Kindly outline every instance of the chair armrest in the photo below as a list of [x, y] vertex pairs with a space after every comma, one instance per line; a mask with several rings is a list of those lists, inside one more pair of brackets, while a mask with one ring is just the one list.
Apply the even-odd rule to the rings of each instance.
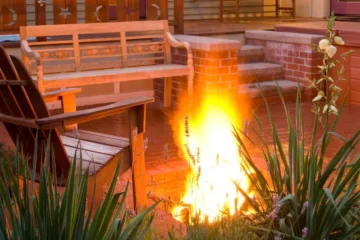
[[39, 53], [37, 52], [32, 51], [27, 41], [28, 40], [21, 40], [21, 49], [25, 56], [31, 59], [32, 58], [36, 59], [37, 65], [41, 65], [41, 58]]
[[62, 98], [69, 95], [74, 95], [77, 93], [83, 92], [81, 88], [69, 88], [67, 89], [63, 89], [55, 91], [53, 91], [42, 93], [42, 96], [45, 102], [52, 102], [60, 100], [64, 99]]
[[143, 97], [141, 98], [135, 99], [118, 102], [104, 106], [88, 109], [82, 110], [75, 112], [69, 113], [65, 113], [45, 118], [35, 120], [35, 123], [39, 125], [39, 128], [44, 129], [50, 129], [62, 127], [73, 124], [76, 124], [110, 116], [116, 114], [126, 111], [134, 107], [141, 106], [154, 101], [154, 99], [150, 97]]
[[184, 47], [187, 51], [187, 64], [190, 69], [190, 78], [193, 78], [194, 74], [193, 57], [192, 51], [189, 43], [187, 42], [179, 41], [175, 39], [173, 35], [169, 32], [166, 33], [166, 34], [168, 38], [169, 42], [172, 47]]
[[0, 114], [0, 122], [12, 124], [20, 126], [33, 128], [36, 129], [38, 128], [38, 125], [36, 124], [34, 119], [29, 119], [17, 117], [9, 116], [4, 114]]

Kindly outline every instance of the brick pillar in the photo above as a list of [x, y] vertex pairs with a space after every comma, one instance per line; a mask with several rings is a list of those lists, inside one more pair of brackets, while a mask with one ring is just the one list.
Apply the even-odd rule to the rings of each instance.
[[[210, 92], [220, 94], [225, 94], [234, 93], [237, 91], [239, 82], [238, 79], [238, 60], [237, 58], [240, 47], [240, 42], [232, 40], [220, 39], [182, 35], [176, 35], [175, 38], [180, 41], [185, 41], [190, 43], [193, 52], [195, 76], [194, 81], [194, 96], [200, 98], [203, 93]], [[178, 103], [180, 94], [186, 94], [187, 88], [187, 84], [186, 77], [178, 77], [173, 78], [172, 99], [172, 105], [176, 107]], [[186, 64], [187, 60], [187, 54], [185, 49], [181, 48], [172, 48], [172, 62], [178, 64]], [[164, 87], [164, 81], [157, 79], [154, 87], [156, 96], [163, 99]]]

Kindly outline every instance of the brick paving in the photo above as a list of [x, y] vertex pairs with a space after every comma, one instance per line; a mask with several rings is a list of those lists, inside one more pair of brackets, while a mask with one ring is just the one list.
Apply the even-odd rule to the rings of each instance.
[[[148, 179], [148, 189], [152, 195], [177, 201], [184, 190], [184, 180], [189, 169], [185, 161], [179, 157], [181, 155], [173, 137], [174, 134], [169, 121], [173, 113], [170, 109], [164, 112], [161, 101], [157, 100], [156, 102], [148, 105], [147, 118], [147, 127], [145, 136], [148, 140], [145, 156]], [[123, 114], [113, 116], [79, 125], [79, 128], [89, 130], [125, 137], [128, 136], [127, 121], [127, 116]], [[347, 138], [360, 129], [360, 107], [346, 105], [335, 132]], [[181, 225], [170, 216], [163, 204], [156, 209], [156, 219], [154, 225], [157, 230], [166, 235], [167, 229], [174, 224], [178, 230]], [[287, 127], [282, 104], [270, 104], [273, 113], [273, 117], [279, 133], [281, 141], [285, 143], [287, 140]], [[305, 141], [308, 146], [312, 130], [313, 116], [310, 110], [312, 105], [308, 102], [303, 104], [303, 116], [305, 123], [304, 128]], [[262, 124], [268, 140], [271, 141], [271, 127], [268, 120], [265, 106], [257, 104], [254, 109], [259, 119]], [[263, 170], [267, 169], [261, 159], [261, 150], [259, 141], [255, 140], [255, 147], [251, 147], [251, 153], [258, 161]], [[13, 147], [13, 145], [6, 132], [2, 124], [0, 126], [0, 140], [6, 144]], [[327, 157], [333, 156], [339, 148], [341, 141], [334, 139], [330, 146]], [[293, 116], [294, 115], [295, 103], [289, 102], [287, 106]], [[255, 127], [256, 123], [253, 119], [249, 118], [249, 129]], [[164, 148], [167, 144], [167, 159], [165, 159]], [[249, 131], [249, 136], [254, 138], [255, 136], [253, 132]], [[126, 176], [129, 177], [131, 173], [129, 171]], [[242, 111], [239, 107], [236, 111]], [[359, 151], [357, 146], [355, 152]]]

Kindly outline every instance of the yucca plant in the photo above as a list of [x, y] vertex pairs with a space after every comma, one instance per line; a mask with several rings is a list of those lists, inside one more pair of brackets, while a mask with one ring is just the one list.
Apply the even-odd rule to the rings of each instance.
[[[360, 154], [354, 150], [360, 140], [360, 131], [355, 132], [350, 138], [345, 139], [334, 132], [344, 106], [345, 99], [341, 105], [337, 107], [337, 101], [342, 91], [336, 83], [343, 80], [344, 66], [336, 67], [342, 62], [333, 58], [336, 52], [336, 48], [333, 43], [340, 45], [344, 44], [343, 40], [333, 32], [336, 17], [332, 14], [328, 19], [328, 36], [313, 48], [323, 55], [323, 65], [319, 66], [321, 75], [320, 79], [309, 80], [311, 89], [317, 89], [318, 95], [313, 99], [314, 107], [314, 115], [312, 135], [308, 145], [305, 144], [304, 123], [302, 111], [301, 92], [299, 87], [296, 102], [295, 121], [293, 121], [280, 90], [278, 90], [285, 111], [288, 130], [288, 139], [287, 143], [282, 143], [269, 106], [264, 97], [271, 127], [272, 141], [265, 140], [263, 128], [254, 112], [253, 116], [256, 126], [252, 130], [261, 144], [264, 160], [268, 168], [267, 173], [261, 170], [247, 149], [253, 144], [255, 139], [250, 139], [238, 129], [233, 130], [240, 147], [240, 152], [242, 159], [242, 168], [249, 178], [251, 183], [251, 194], [237, 185], [238, 190], [244, 195], [246, 204], [251, 210], [252, 214], [244, 216], [250, 224], [251, 228], [257, 231], [260, 239], [309, 239], [313, 240], [344, 239], [360, 239], [359, 207], [360, 193], [357, 186], [360, 167]], [[335, 154], [324, 161], [330, 142], [335, 137], [343, 142]], [[329, 75], [330, 69], [336, 69], [338, 74], [336, 79]], [[341, 54], [340, 60], [344, 60], [352, 51]], [[317, 138], [319, 131], [322, 135]]]
[[[35, 183], [36, 169], [36, 162], [30, 168], [28, 163], [23, 161], [19, 157], [21, 153], [17, 144], [15, 155], [16, 167], [21, 179], [13, 174], [7, 174], [7, 170], [4, 164], [4, 159], [0, 159], [0, 169], [6, 180], [0, 179], [0, 239], [24, 239], [28, 240], [35, 239], [139, 239], [145, 238], [153, 220], [153, 213], [146, 219], [146, 215], [154, 209], [157, 203], [132, 218], [124, 207], [124, 202], [128, 187], [126, 186], [125, 192], [113, 193], [120, 167], [120, 160], [117, 165], [107, 194], [96, 210], [93, 204], [94, 199], [88, 199], [89, 204], [87, 204], [87, 187], [89, 171], [81, 172], [82, 166], [81, 150], [76, 152], [74, 157], [64, 190], [60, 192], [57, 186], [57, 180], [50, 172], [57, 172], [52, 168], [54, 159], [50, 158], [51, 142], [47, 142], [44, 159], [38, 179], [39, 183]], [[11, 190], [13, 196], [9, 195]]]

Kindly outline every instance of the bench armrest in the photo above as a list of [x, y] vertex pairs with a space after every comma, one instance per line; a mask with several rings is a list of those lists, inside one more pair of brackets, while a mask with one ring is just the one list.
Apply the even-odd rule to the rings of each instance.
[[29, 45], [27, 40], [21, 40], [21, 50], [25, 56], [31, 59], [34, 58], [37, 64], [37, 65], [41, 65], [41, 58], [39, 53], [31, 50], [30, 46]]
[[189, 43], [187, 42], [179, 41], [175, 39], [173, 35], [169, 32], [166, 33], [166, 34], [170, 44], [173, 47], [177, 47], [175, 48], [181, 47], [185, 48], [187, 50], [188, 64], [189, 68], [191, 66], [193, 66], [193, 56], [191, 48]]
[[[38, 52], [32, 51], [29, 45], [27, 40], [21, 40], [21, 49], [23, 57], [23, 62], [27, 68], [28, 67], [29, 67], [29, 60], [27, 59], [35, 59], [37, 67], [37, 84], [38, 88], [41, 93], [45, 92], [43, 78], [43, 69], [42, 65], [41, 58], [40, 54]], [[30, 68], [27, 69], [29, 69], [29, 73], [30, 72]]]
[[88, 109], [78, 111], [70, 113], [65, 113], [45, 118], [35, 120], [35, 122], [39, 127], [41, 129], [51, 129], [55, 128], [64, 127], [68, 125], [76, 124], [102, 118], [123, 112], [127, 111], [131, 108], [144, 105], [154, 101], [154, 99], [150, 97], [144, 97], [135, 99], [118, 102], [104, 106]]

